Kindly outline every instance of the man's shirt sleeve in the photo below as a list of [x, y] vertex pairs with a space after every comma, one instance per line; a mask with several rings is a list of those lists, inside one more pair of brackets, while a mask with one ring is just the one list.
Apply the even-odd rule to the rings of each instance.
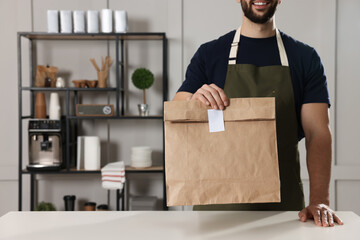
[[313, 50], [310, 63], [307, 72], [305, 76], [304, 87], [304, 93], [303, 104], [310, 103], [328, 103], [330, 108], [330, 100], [327, 83], [323, 65], [319, 56], [315, 50]]
[[204, 50], [204, 45], [202, 45], [197, 51], [191, 60], [186, 72], [185, 79], [178, 91], [179, 92], [183, 91], [187, 92], [194, 93], [200, 88], [201, 88], [203, 84], [207, 83], [207, 79], [205, 69], [205, 63], [203, 54]]

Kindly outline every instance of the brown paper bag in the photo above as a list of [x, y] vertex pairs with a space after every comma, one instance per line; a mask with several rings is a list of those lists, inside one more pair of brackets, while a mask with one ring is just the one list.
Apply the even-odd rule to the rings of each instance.
[[198, 101], [173, 101], [164, 103], [165, 139], [165, 162], [167, 206], [246, 203], [280, 202], [280, 187], [276, 133], [275, 110], [275, 98], [239, 98], [230, 100], [230, 105], [223, 112], [225, 127], [225, 131], [221, 132], [210, 133], [207, 110], [211, 109]]
[[35, 81], [35, 86], [38, 87], [56, 87], [56, 77], [58, 70], [58, 68], [53, 66], [48, 66], [38, 65], [37, 68], [36, 76]]

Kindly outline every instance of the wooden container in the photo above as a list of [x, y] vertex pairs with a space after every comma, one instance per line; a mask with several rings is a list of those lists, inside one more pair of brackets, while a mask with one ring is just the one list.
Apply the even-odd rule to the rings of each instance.
[[35, 103], [35, 118], [41, 119], [45, 119], [46, 117], [46, 103], [45, 94], [43, 93], [38, 93], [36, 94]]
[[86, 211], [95, 211], [96, 209], [96, 203], [94, 202], [87, 202], [86, 204], [85, 202], [84, 209]]
[[98, 88], [106, 88], [107, 86], [107, 78], [108, 72], [106, 71], [99, 71], [98, 73], [97, 71], [98, 77]]

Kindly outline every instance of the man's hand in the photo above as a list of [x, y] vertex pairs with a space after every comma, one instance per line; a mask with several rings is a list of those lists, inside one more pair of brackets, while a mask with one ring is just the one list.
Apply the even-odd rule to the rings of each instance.
[[178, 100], [197, 100], [201, 101], [204, 105], [210, 106], [210, 104], [213, 109], [219, 109], [223, 110], [224, 108], [225, 107], [229, 105], [229, 100], [225, 94], [224, 90], [220, 88], [214, 84], [210, 84], [210, 85], [205, 84], [200, 88], [193, 94], [186, 92], [178, 92], [175, 96], [173, 100], [177, 101]]
[[305, 221], [308, 219], [314, 219], [316, 225], [325, 227], [330, 226], [334, 226], [334, 222], [342, 225], [342, 222], [328, 206], [329, 204], [329, 186], [331, 171], [331, 166], [332, 138], [330, 129], [328, 103], [309, 103], [307, 104], [303, 104], [301, 112], [301, 120], [305, 135], [305, 141], [307, 153], [307, 162], [310, 184], [310, 205], [304, 209], [299, 214], [300, 221]]
[[195, 92], [192, 96], [190, 100], [194, 100], [194, 99], [198, 100], [207, 105], [212, 107], [214, 109], [219, 109], [223, 110], [229, 103], [229, 100], [225, 94], [225, 92], [220, 88], [214, 84], [210, 84], [210, 85], [205, 84]]
[[309, 219], [314, 219], [315, 223], [317, 226], [328, 227], [333, 227], [335, 222], [336, 223], [340, 225], [344, 225], [341, 219], [334, 213], [334, 211], [324, 204], [310, 204], [309, 206], [305, 208], [297, 214], [302, 222], [306, 222], [308, 218]]

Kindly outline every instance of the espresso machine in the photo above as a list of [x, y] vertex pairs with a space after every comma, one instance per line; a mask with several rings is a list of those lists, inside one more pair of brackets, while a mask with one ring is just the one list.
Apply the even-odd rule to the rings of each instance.
[[38, 119], [34, 119], [29, 121], [28, 129], [29, 141], [29, 165], [26, 166], [29, 171], [56, 170], [60, 170], [63, 166], [64, 158], [65, 142], [63, 122], [60, 120]]

